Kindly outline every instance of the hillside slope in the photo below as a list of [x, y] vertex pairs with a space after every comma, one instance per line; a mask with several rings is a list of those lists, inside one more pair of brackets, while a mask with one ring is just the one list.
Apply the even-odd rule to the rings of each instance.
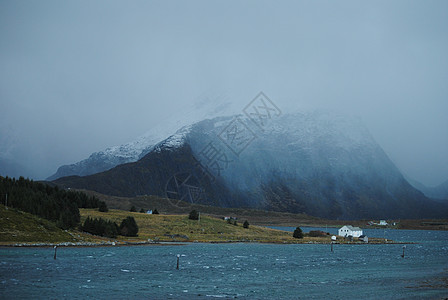
[[444, 182], [437, 186], [431, 187], [426, 186], [419, 182], [412, 179], [409, 179], [409, 183], [417, 189], [424, 193], [427, 197], [434, 198], [432, 199], [448, 200], [448, 179]]
[[7, 244], [16, 242], [39, 243], [77, 242], [77, 240], [67, 232], [59, 228], [53, 223], [51, 222], [33, 215], [10, 208], [6, 209], [4, 205], [0, 205], [0, 242]]

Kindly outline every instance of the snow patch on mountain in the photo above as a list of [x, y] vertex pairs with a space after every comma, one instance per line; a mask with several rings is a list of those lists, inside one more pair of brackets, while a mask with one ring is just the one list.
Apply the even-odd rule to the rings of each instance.
[[164, 140], [159, 143], [153, 148], [155, 152], [160, 152], [163, 150], [167, 150], [172, 149], [179, 148], [185, 144], [187, 135], [191, 130], [192, 125], [188, 125], [190, 126], [186, 126], [179, 130], [173, 135]]

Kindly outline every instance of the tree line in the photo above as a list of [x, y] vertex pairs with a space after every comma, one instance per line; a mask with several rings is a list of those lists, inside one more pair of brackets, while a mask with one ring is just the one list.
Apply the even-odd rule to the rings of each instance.
[[52, 186], [21, 177], [18, 179], [0, 176], [0, 195], [3, 203], [10, 207], [44, 218], [50, 221], [55, 222], [57, 226], [63, 229], [76, 228], [80, 222], [80, 215], [79, 208], [97, 208], [101, 206], [103, 210], [107, 210], [105, 203], [94, 196], [89, 196], [83, 192], [59, 189], [59, 186]]

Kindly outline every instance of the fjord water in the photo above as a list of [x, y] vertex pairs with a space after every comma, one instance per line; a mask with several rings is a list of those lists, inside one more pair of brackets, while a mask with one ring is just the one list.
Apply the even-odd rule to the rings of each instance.
[[[329, 245], [308, 244], [294, 245], [254, 244], [191, 244], [180, 246], [144, 246], [77, 248], [58, 248], [57, 259], [53, 259], [53, 248], [0, 248], [0, 298], [5, 299], [107, 298], [182, 299], [232, 298], [249, 299], [296, 299], [300, 298], [355, 299], [367, 298], [374, 299], [401, 299], [440, 298], [448, 296], [447, 280], [448, 276], [448, 231], [368, 230], [369, 236], [386, 237], [397, 241], [418, 242], [406, 245], [405, 258], [401, 257], [403, 244], [378, 245], [335, 245], [332, 253]], [[180, 270], [176, 270], [176, 254], [180, 254]]]

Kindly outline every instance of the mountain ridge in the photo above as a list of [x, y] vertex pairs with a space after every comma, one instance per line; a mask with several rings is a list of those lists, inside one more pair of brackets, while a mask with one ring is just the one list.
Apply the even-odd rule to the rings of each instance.
[[[260, 130], [250, 120], [239, 115], [204, 120], [182, 128], [175, 134], [154, 146], [152, 150], [137, 162], [120, 165], [108, 171], [84, 177], [72, 177], [57, 179], [55, 183], [66, 187], [83, 188], [117, 196], [132, 196], [150, 194], [169, 198], [171, 194], [188, 198], [190, 202], [227, 207], [247, 207], [308, 214], [333, 219], [401, 217], [407, 218], [434, 217], [446, 212], [446, 208], [430, 200], [410, 185], [361, 123], [355, 120], [322, 112], [308, 114], [286, 114], [270, 121], [269, 125]], [[250, 142], [237, 149], [232, 149], [226, 130], [236, 125], [249, 129], [245, 140]], [[208, 160], [211, 150], [219, 152], [221, 161], [226, 164], [217, 167], [216, 160], [212, 163]], [[186, 178], [193, 181], [172, 187], [175, 182], [183, 182]]]
[[427, 197], [440, 200], [448, 200], [448, 180], [447, 180], [436, 186], [427, 186], [411, 178], [407, 177], [406, 178], [411, 185], [426, 195]]

